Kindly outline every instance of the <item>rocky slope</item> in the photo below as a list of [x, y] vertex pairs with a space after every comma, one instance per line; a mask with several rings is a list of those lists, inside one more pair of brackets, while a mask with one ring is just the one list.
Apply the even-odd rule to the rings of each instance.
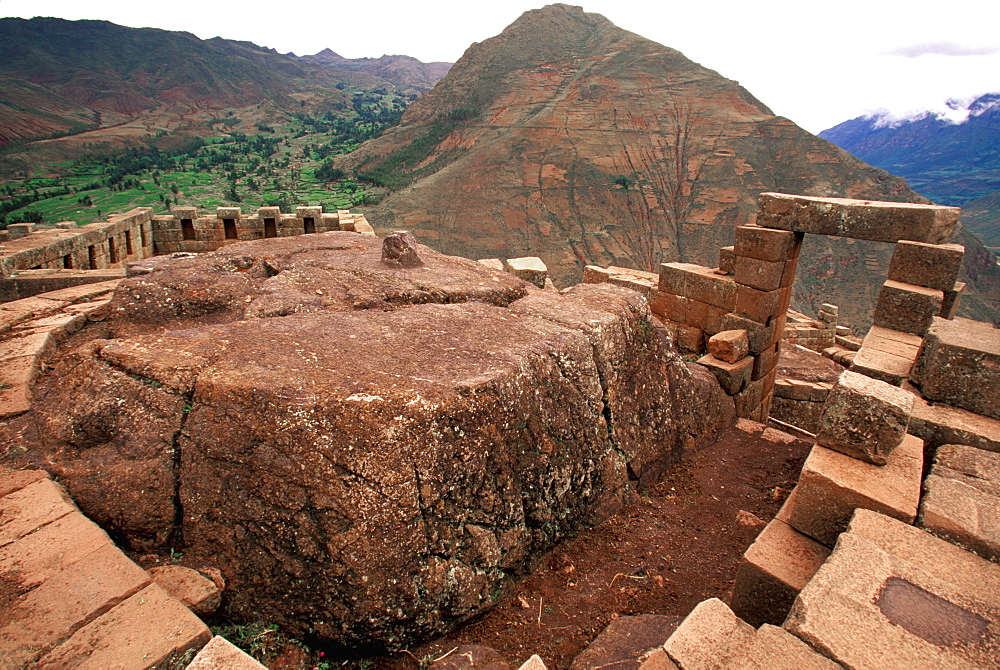
[[226, 579], [225, 614], [235, 621], [269, 621], [293, 633], [349, 645], [398, 647], [446, 630], [491, 606], [502, 586], [558, 540], [615, 512], [635, 486], [647, 486], [684, 453], [702, 447], [736, 419], [734, 404], [707, 370], [684, 363], [638, 293], [607, 285], [581, 285], [562, 295], [538, 289], [510, 275], [421, 246], [422, 266], [402, 269], [381, 262], [381, 240], [345, 231], [236, 244], [195, 258], [157, 258], [140, 263], [151, 272], [121, 282], [100, 333], [88, 328], [37, 385], [32, 410], [0, 428], [0, 452], [19, 465], [32, 464], [56, 474], [85, 513], [138, 552], [179, 552], [222, 570]]
[[[526, 13], [498, 36], [471, 46], [438, 85], [409, 108], [399, 126], [342, 159], [340, 165], [395, 190], [367, 216], [380, 229], [409, 228], [428, 244], [443, 251], [473, 257], [540, 255], [563, 285], [579, 280], [584, 263], [611, 264], [651, 270], [661, 261], [686, 260], [715, 266], [719, 247], [732, 243], [732, 227], [754, 221], [757, 195], [763, 191], [922, 202], [900, 179], [866, 164], [773, 113], [739, 85], [665, 47], [614, 26], [604, 18], [566, 5], [552, 5]], [[795, 304], [808, 312], [826, 300], [840, 305], [844, 322], [860, 327], [869, 323], [878, 287], [884, 279], [891, 250], [885, 246], [842, 240], [811, 240], [800, 265]], [[987, 315], [974, 298], [966, 302]]]

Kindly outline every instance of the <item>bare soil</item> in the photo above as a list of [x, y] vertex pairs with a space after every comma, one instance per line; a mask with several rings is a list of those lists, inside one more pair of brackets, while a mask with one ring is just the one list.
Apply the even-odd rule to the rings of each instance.
[[811, 444], [752, 422], [741, 420], [712, 445], [683, 459], [655, 487], [639, 493], [633, 503], [600, 525], [565, 542], [543, 557], [529, 574], [509, 588], [495, 608], [451, 634], [396, 655], [371, 659], [361, 665], [386, 670], [413, 670], [461, 645], [478, 644], [494, 648], [515, 667], [537, 652], [550, 668], [568, 668], [573, 660], [615, 617], [637, 614], [687, 615], [698, 602], [716, 596], [728, 602], [739, 560], [766, 522], [775, 515], [795, 483]]

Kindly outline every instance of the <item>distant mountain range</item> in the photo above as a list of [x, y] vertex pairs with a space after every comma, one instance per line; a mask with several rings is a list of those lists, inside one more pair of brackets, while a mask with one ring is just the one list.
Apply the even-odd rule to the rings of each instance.
[[[437, 250], [475, 258], [540, 256], [561, 285], [579, 281], [584, 264], [617, 265], [655, 271], [659, 262], [681, 260], [716, 266], [719, 248], [732, 243], [735, 226], [754, 222], [761, 191], [916, 202], [927, 201], [896, 178], [777, 116], [739, 84], [689, 60], [680, 52], [616, 27], [604, 17], [558, 3], [525, 13], [497, 36], [471, 46], [436, 87], [410, 105], [399, 125], [337, 160], [338, 166], [390, 190], [384, 201], [365, 213], [380, 230], [407, 229]], [[810, 235], [800, 263], [794, 301], [798, 308], [814, 313], [821, 302], [839, 303], [842, 320], [860, 329], [869, 323], [879, 287], [885, 279], [891, 246]], [[984, 274], [996, 273], [995, 260], [974, 237], [965, 232], [961, 241], [969, 248], [967, 315], [996, 322], [1000, 306], [981, 302]]]
[[414, 93], [426, 91], [447, 69], [448, 63], [425, 64], [405, 56], [385, 56], [379, 59], [342, 59], [328, 50], [314, 56], [299, 58], [249, 43], [218, 38], [202, 40], [189, 33], [146, 28], [130, 28], [103, 21], [68, 21], [56, 18], [0, 19], [0, 145], [52, 137], [57, 141], [34, 147], [34, 152], [49, 155], [108, 145], [124, 146], [154, 135], [185, 134], [196, 135], [214, 132], [207, 122], [226, 113], [264, 124], [281, 114], [296, 111], [321, 112], [350, 107], [350, 90], [386, 89]]
[[1000, 114], [1000, 92], [984, 95], [968, 102], [950, 101], [944, 111], [927, 111], [899, 118], [885, 112], [858, 117], [821, 132], [820, 136], [867, 162], [906, 179], [910, 187], [936, 203], [965, 207], [963, 222], [990, 246], [1000, 247]]

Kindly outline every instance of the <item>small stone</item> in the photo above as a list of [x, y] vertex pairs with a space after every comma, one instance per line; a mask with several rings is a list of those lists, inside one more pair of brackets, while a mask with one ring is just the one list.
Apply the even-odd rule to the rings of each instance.
[[541, 288], [545, 288], [545, 280], [548, 274], [547, 268], [543, 261], [537, 257], [523, 257], [519, 258], [508, 259], [507, 264], [510, 272], [516, 276]]
[[765, 522], [754, 514], [741, 509], [737, 515], [736, 520], [739, 525], [749, 527], [756, 527], [765, 526], [767, 522]]
[[388, 265], [395, 267], [418, 267], [424, 264], [418, 255], [416, 238], [408, 231], [394, 231], [383, 240], [382, 261]]
[[154, 581], [173, 597], [183, 603], [196, 614], [205, 615], [214, 613], [221, 603], [221, 591], [212, 580], [192, 569], [177, 565], [153, 568], [148, 571]]
[[719, 359], [731, 364], [736, 363], [749, 354], [749, 344], [746, 330], [728, 330], [716, 334], [710, 337], [708, 344], [709, 353]]

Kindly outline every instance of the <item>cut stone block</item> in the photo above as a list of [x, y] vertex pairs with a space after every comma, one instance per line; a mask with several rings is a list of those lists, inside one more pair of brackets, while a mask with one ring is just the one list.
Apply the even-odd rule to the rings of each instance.
[[788, 307], [792, 289], [780, 289], [772, 291], [763, 291], [740, 284], [737, 288], [737, 297], [735, 313], [763, 324], [769, 320], [784, 313]]
[[704, 332], [699, 329], [683, 323], [679, 323], [668, 319], [661, 319], [661, 321], [671, 335], [677, 347], [681, 350], [700, 354], [704, 349], [704, 345], [705, 339]]
[[0, 574], [6, 575], [7, 582], [15, 583], [21, 589], [32, 589], [104, 546], [111, 544], [111, 540], [104, 531], [80, 513], [70, 513], [50, 523], [6, 546], [0, 552]]
[[138, 591], [149, 583], [149, 577], [143, 570], [129, 560], [113, 545], [109, 544], [95, 551], [14, 601], [0, 628], [0, 657], [11, 667], [27, 667], [50, 647], [71, 635], [80, 623], [104, 611]]
[[908, 379], [914, 360], [910, 358], [906, 358], [863, 346], [855, 355], [849, 366], [850, 371], [899, 387]]
[[266, 670], [266, 666], [262, 665], [250, 656], [221, 636], [215, 636], [197, 654], [185, 670]]
[[892, 243], [905, 239], [939, 245], [948, 238], [956, 224], [961, 210], [957, 207], [792, 195], [777, 193], [761, 193], [756, 225], [800, 232]]
[[737, 616], [754, 626], [770, 623], [778, 626], [784, 621], [796, 597], [830, 554], [829, 549], [796, 530], [780, 519], [781, 513], [769, 523], [744, 554], [738, 569], [731, 599], [732, 609]]
[[803, 467], [796, 490], [796, 503], [788, 508], [788, 524], [824, 545], [832, 547], [838, 536], [846, 527], [855, 509], [861, 508], [874, 510], [909, 523], [915, 520], [919, 503], [923, 458], [923, 441], [908, 435], [890, 456], [886, 465], [878, 466], [817, 445], [812, 450]]
[[798, 257], [803, 237], [802, 234], [754, 225], [736, 226], [734, 250], [737, 256], [742, 256], [765, 261], [784, 261]]
[[938, 315], [946, 319], [954, 319], [958, 309], [962, 295], [966, 286], [965, 282], [956, 282], [951, 290], [944, 290], [944, 296], [941, 313]]
[[754, 359], [747, 356], [733, 364], [722, 360], [711, 354], [699, 358], [697, 363], [706, 367], [715, 375], [723, 389], [729, 395], [735, 395], [744, 389], [750, 382]]
[[721, 327], [725, 330], [745, 330], [747, 334], [750, 354], [755, 355], [770, 348], [781, 339], [787, 317], [783, 314], [772, 320], [770, 324], [761, 324], [749, 319], [733, 314], [727, 314], [722, 320]]
[[747, 257], [737, 256], [736, 263], [736, 282], [762, 291], [775, 291], [781, 288], [792, 285], [789, 283], [785, 284], [786, 266], [795, 262], [793, 261], [765, 261]]
[[659, 290], [685, 297], [729, 311], [735, 309], [736, 287], [733, 277], [716, 274], [712, 269], [689, 263], [664, 263], [660, 265], [659, 282]]
[[585, 650], [574, 659], [570, 666], [570, 670], [588, 670], [611, 667], [622, 669], [635, 668], [640, 664], [639, 660], [663, 645], [680, 623], [682, 617], [674, 616], [645, 614], [636, 616], [622, 616], [612, 621]]
[[[502, 260], [495, 258], [488, 259], [481, 259], [477, 262], [488, 268], [502, 272], [505, 269]], [[598, 282], [587, 282], [587, 270], [594, 266], [587, 266], [585, 269], [584, 283], [600, 283]], [[215, 638], [219, 640], [224, 638]]]
[[952, 290], [958, 278], [965, 250], [961, 244], [929, 244], [901, 239], [895, 246], [888, 271], [888, 279], [900, 282], [948, 291]]
[[739, 362], [749, 354], [749, 345], [746, 330], [730, 330], [720, 332], [710, 337], [708, 343], [709, 353], [718, 359], [733, 364]]
[[148, 571], [155, 583], [165, 590], [171, 596], [199, 615], [209, 615], [215, 612], [221, 603], [221, 591], [214, 582], [191, 568], [175, 565], [152, 568]]
[[915, 360], [923, 341], [920, 336], [912, 334], [880, 327], [874, 325], [864, 339], [863, 347], [885, 352], [896, 356]]
[[69, 514], [79, 512], [61, 486], [48, 479], [42, 479], [31, 484], [0, 499], [0, 548], [11, 543], [43, 526]]
[[940, 448], [930, 473], [924, 482], [925, 494], [921, 502], [920, 525], [932, 532], [993, 561], [1000, 560], [1000, 455], [961, 445], [947, 445]]
[[548, 275], [547, 267], [541, 259], [537, 257], [520, 257], [506, 260], [510, 272], [516, 276], [537, 286], [544, 289], [545, 281]]
[[935, 317], [926, 337], [916, 365], [915, 374], [925, 398], [943, 402], [994, 418], [1000, 418], [1000, 331], [987, 324], [963, 319], [949, 320]]
[[661, 647], [655, 650], [646, 656], [638, 667], [638, 670], [678, 670], [678, 668]]
[[754, 357], [751, 379], [755, 381], [763, 378], [776, 369], [780, 355], [780, 350], [781, 344], [779, 340], [767, 350], [761, 352]]
[[735, 274], [735, 268], [736, 256], [734, 247], [730, 246], [720, 248], [719, 257], [719, 269], [724, 272], [730, 275]]
[[733, 670], [760, 670], [781, 668], [799, 670], [839, 670], [841, 666], [816, 652], [804, 642], [781, 628], [765, 623], [755, 634], [751, 644], [740, 658], [736, 659], [732, 666]]
[[213, 636], [205, 624], [180, 603], [169, 597], [163, 589], [154, 584], [150, 584], [78, 630], [70, 637], [39, 660], [39, 667], [66, 668], [72, 667], [82, 670], [103, 670], [109, 668], [136, 668], [169, 667], [173, 664], [187, 661], [199, 649], [206, 645]]
[[931, 325], [933, 319], [941, 312], [944, 297], [942, 290], [923, 287], [891, 280], [887, 280], [881, 288], [876, 306], [873, 322], [877, 326], [923, 336]]
[[947, 444], [962, 444], [993, 452], [1000, 452], [1000, 420], [991, 418], [943, 403], [931, 403], [915, 394], [913, 411], [909, 429], [910, 433], [924, 440], [931, 448]]
[[844, 371], [825, 402], [817, 444], [878, 465], [884, 465], [893, 451], [902, 441], [906, 433], [912, 411], [913, 399], [911, 394], [890, 384], [855, 372]]
[[20, 490], [38, 481], [51, 479], [49, 474], [42, 470], [33, 469], [15, 470], [0, 466], [0, 498]]
[[729, 667], [729, 663], [738, 658], [752, 641], [755, 633], [754, 628], [740, 619], [720, 599], [712, 598], [698, 604], [662, 646], [672, 661], [685, 670], [694, 670]]
[[[783, 627], [847, 668], [945, 668], [996, 667], [1000, 604], [997, 593], [999, 567], [970, 554], [953, 560], [958, 549], [928, 534], [921, 541], [908, 534], [920, 531], [886, 519], [875, 538], [855, 530], [855, 524], [841, 537], [834, 552], [799, 595]], [[971, 589], [955, 582], [968, 582], [970, 576], [954, 577], [969, 565], [968, 556], [976, 560], [973, 577], [978, 573], [978, 584]]]

